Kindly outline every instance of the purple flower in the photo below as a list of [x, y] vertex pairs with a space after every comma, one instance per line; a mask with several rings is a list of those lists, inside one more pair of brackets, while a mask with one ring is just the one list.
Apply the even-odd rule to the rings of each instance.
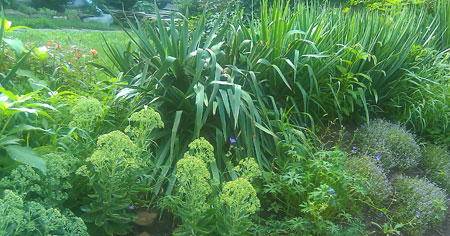
[[236, 143], [236, 140], [234, 138], [230, 137], [229, 140], [231, 143]]
[[419, 216], [421, 216], [421, 213], [418, 211], [416, 211], [416, 214]]
[[335, 191], [331, 189], [332, 190], [329, 190], [330, 195], [331, 194], [334, 194], [335, 192]]
[[381, 155], [379, 154], [376, 155], [377, 160], [380, 160], [381, 159]]
[[353, 146], [352, 148], [352, 152], [355, 152], [356, 150], [356, 146]]

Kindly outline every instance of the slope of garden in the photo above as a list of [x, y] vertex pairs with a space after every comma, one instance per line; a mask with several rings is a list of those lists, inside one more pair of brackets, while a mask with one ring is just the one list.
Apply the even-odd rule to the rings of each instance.
[[122, 32], [39, 30], [23, 30], [1, 14], [0, 41], [0, 235], [442, 235], [449, 235], [450, 153], [450, 4], [447, 0], [425, 1], [399, 1], [395, 4], [376, 0], [339, 2], [307, 1], [212, 1], [176, 1], [187, 13], [162, 21], [156, 9], [156, 20], [119, 22]]

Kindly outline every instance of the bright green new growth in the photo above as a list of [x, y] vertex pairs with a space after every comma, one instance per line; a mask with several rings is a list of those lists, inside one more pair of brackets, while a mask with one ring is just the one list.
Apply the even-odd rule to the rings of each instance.
[[219, 201], [226, 206], [229, 212], [235, 217], [239, 216], [240, 214], [245, 213], [245, 215], [250, 215], [256, 212], [260, 207], [260, 202], [256, 195], [256, 191], [250, 183], [246, 178], [239, 178], [237, 179], [226, 183], [223, 188], [221, 195], [220, 193]]
[[192, 156], [194, 156], [209, 164], [215, 162], [214, 153], [214, 149], [212, 145], [203, 137], [200, 137], [200, 138], [193, 141], [188, 145], [189, 149], [189, 151], [185, 153], [185, 157]]
[[245, 158], [240, 161], [238, 166], [234, 167], [233, 170], [234, 171], [242, 178], [244, 178], [251, 182], [255, 179], [261, 176], [261, 172], [259, 166], [256, 162], [254, 158]]
[[179, 192], [183, 194], [186, 194], [186, 198], [192, 198], [192, 196], [195, 196], [195, 201], [191, 202], [196, 205], [193, 209], [197, 209], [199, 212], [203, 212], [209, 208], [205, 201], [211, 192], [211, 188], [208, 182], [211, 178], [205, 162], [199, 158], [195, 156], [186, 156], [177, 162], [177, 169], [176, 176], [179, 182], [180, 186]]
[[69, 125], [71, 127], [76, 127], [82, 129], [88, 130], [92, 129], [99, 120], [103, 117], [104, 111], [102, 104], [98, 100], [94, 98], [88, 98], [82, 97], [84, 98], [79, 99], [76, 105], [71, 109], [70, 113], [72, 114], [73, 118]]
[[138, 112], [133, 113], [129, 119], [129, 121], [133, 123], [133, 125], [129, 125], [125, 130], [126, 133], [130, 133], [133, 137], [139, 140], [145, 141], [145, 140], [152, 131], [153, 129], [158, 128], [163, 128], [164, 124], [161, 119], [161, 117], [159, 113], [155, 111], [150, 107], [145, 106], [143, 109]]
[[74, 216], [70, 211], [62, 212], [54, 208], [49, 208], [45, 207], [39, 203], [34, 201], [26, 202], [17, 194], [9, 190], [5, 190], [3, 194], [3, 198], [0, 198], [0, 235], [8, 236], [19, 235], [62, 235], [85, 236], [89, 235], [86, 227], [83, 221], [79, 218]]

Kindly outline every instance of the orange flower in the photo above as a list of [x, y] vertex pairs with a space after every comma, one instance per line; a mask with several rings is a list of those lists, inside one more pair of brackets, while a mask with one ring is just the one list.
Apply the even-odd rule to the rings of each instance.
[[60, 44], [59, 43], [56, 47], [57, 50], [61, 50], [62, 48]]
[[76, 56], [79, 57], [82, 55], [78, 52], [76, 52]]
[[98, 52], [94, 49], [91, 49], [90, 52], [95, 56], [96, 56]]

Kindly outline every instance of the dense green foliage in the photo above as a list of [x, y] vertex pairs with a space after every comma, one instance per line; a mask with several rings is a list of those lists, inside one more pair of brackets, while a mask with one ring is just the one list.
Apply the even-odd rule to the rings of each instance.
[[448, 61], [448, 6], [444, 0], [424, 3], [413, 1], [362, 1], [354, 6], [316, 1], [179, 1], [181, 11], [188, 10], [195, 18], [177, 14], [164, 21], [156, 10], [156, 20], [129, 21], [123, 32], [53, 31], [16, 31], [17, 21], [0, 20], [0, 235], [146, 235], [373, 235], [410, 235], [449, 234], [445, 226], [448, 221], [450, 166], [448, 139], [450, 65]]

